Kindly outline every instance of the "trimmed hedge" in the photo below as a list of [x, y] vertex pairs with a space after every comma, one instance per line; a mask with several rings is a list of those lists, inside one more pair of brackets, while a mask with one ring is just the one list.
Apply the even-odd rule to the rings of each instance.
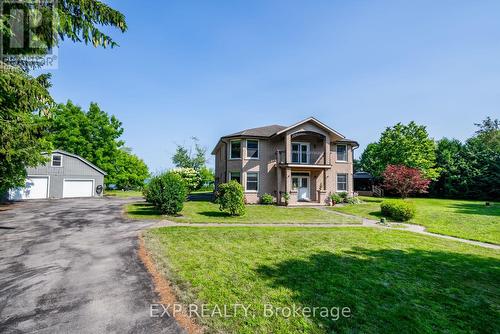
[[144, 194], [146, 201], [154, 205], [162, 214], [174, 215], [183, 210], [183, 205], [187, 195], [187, 188], [185, 183], [181, 176], [176, 173], [168, 172], [163, 174], [153, 177], [147, 186], [144, 190]]
[[381, 211], [383, 216], [386, 216], [398, 221], [406, 221], [414, 218], [416, 213], [416, 209], [414, 203], [404, 200], [384, 200], [381, 204]]

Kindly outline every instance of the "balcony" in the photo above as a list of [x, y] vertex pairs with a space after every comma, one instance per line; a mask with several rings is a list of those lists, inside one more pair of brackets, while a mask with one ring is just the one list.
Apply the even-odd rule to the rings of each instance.
[[330, 165], [327, 165], [325, 159], [324, 151], [290, 151], [291, 155], [289, 161], [287, 158], [287, 153], [285, 150], [277, 151], [277, 161], [279, 165], [295, 165], [315, 167], [330, 167]]

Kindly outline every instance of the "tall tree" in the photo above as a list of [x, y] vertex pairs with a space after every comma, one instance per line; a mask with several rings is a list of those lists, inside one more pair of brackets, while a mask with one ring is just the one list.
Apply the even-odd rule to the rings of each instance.
[[437, 141], [436, 146], [436, 165], [440, 172], [438, 179], [433, 182], [430, 187], [430, 193], [435, 196], [452, 197], [460, 196], [457, 186], [458, 182], [459, 182], [458, 171], [460, 155], [463, 148], [462, 143], [456, 139], [443, 138], [443, 139]]
[[113, 183], [120, 189], [130, 190], [131, 189], [141, 189], [144, 185], [145, 181], [150, 175], [149, 170], [144, 161], [132, 153], [131, 149], [127, 147], [123, 147], [117, 152], [116, 159], [111, 172], [111, 177], [110, 181], [107, 181], [108, 184]]
[[142, 160], [130, 153], [128, 149], [123, 147], [124, 143], [120, 138], [123, 132], [122, 124], [115, 116], [111, 116], [99, 108], [96, 103], [91, 103], [89, 110], [85, 111], [80, 107], [69, 101], [65, 104], [59, 104], [54, 110], [50, 130], [50, 140], [55, 148], [61, 149], [81, 156], [107, 172], [106, 184], [114, 184], [121, 188], [133, 188], [140, 187], [149, 174], [147, 167]]
[[402, 165], [420, 170], [425, 178], [436, 179], [439, 174], [439, 170], [435, 168], [435, 143], [429, 136], [425, 126], [418, 125], [413, 121], [406, 125], [398, 123], [392, 127], [388, 127], [382, 134], [378, 142], [368, 145], [367, 150], [361, 155], [361, 164], [365, 170], [376, 177], [380, 177], [385, 169], [389, 165]]
[[181, 168], [192, 168], [199, 171], [204, 167], [207, 161], [206, 156], [206, 148], [199, 145], [199, 141], [197, 137], [192, 137], [194, 145], [194, 153], [193, 150], [193, 146], [187, 147], [178, 144], [174, 156], [172, 157], [172, 161], [176, 167]]
[[500, 132], [498, 119], [492, 120], [488, 118], [479, 124], [475, 124], [480, 128], [476, 131], [476, 135], [467, 140], [462, 151], [461, 151], [458, 170], [459, 190], [465, 197], [476, 198], [483, 198], [500, 199]]
[[[62, 40], [67, 37], [74, 42], [92, 43], [93, 46], [112, 47], [118, 45], [107, 33], [103, 32], [103, 27], [114, 27], [125, 33], [127, 27], [124, 15], [99, 1], [93, 0], [59, 0], [57, 1], [31, 1], [1, 2], [2, 10], [0, 17], [0, 38], [15, 40], [21, 42], [22, 36], [30, 36], [39, 45], [34, 49], [31, 44], [20, 43], [21, 47], [6, 51], [4, 42], [4, 55], [14, 51], [14, 55], [37, 54], [44, 54], [48, 52]], [[0, 172], [0, 194], [9, 188], [22, 185], [26, 174], [26, 168], [45, 162], [41, 152], [51, 148], [50, 142], [46, 138], [46, 120], [41, 116], [49, 110], [53, 100], [48, 92], [49, 82], [47, 74], [34, 78], [13, 69], [3, 61], [0, 61]], [[23, 24], [19, 34], [13, 25], [19, 27], [20, 23], [10, 9], [21, 9], [32, 16], [29, 24]], [[15, 63], [25, 71], [37, 67], [37, 62]], [[34, 19], [40, 24], [33, 27]]]
[[4, 194], [8, 189], [24, 185], [24, 181], [26, 177], [26, 167], [33, 167], [46, 161], [41, 153], [51, 148], [50, 143], [46, 140], [47, 126], [47, 114], [53, 101], [48, 92], [49, 83], [47, 74], [34, 78], [17, 69], [6, 66], [0, 71], [0, 195]]

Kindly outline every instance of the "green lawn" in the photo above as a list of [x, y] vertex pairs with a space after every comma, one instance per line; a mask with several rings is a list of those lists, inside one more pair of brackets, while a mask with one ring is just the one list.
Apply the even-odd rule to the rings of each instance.
[[127, 213], [130, 218], [139, 219], [166, 219], [178, 222], [193, 223], [255, 223], [259, 224], [288, 223], [314, 223], [337, 224], [360, 224], [362, 219], [354, 218], [347, 218], [322, 210], [314, 208], [292, 208], [269, 205], [270, 206], [256, 205], [246, 205], [247, 210], [245, 215], [238, 217], [232, 217], [225, 213], [220, 211], [218, 205], [207, 201], [189, 201], [184, 203], [184, 207], [179, 216], [163, 216], [150, 205], [144, 202], [130, 204], [126, 206]]
[[[229, 315], [234, 315], [231, 306], [235, 304], [250, 305], [247, 317], [239, 307], [235, 317], [205, 316], [200, 320], [214, 332], [241, 333], [487, 333], [496, 333], [500, 327], [500, 252], [492, 250], [397, 230], [389, 230], [350, 228], [279, 228], [270, 227], [222, 227], [218, 228], [170, 227], [150, 230], [145, 233], [146, 244], [161, 271], [167, 276], [177, 290], [179, 299], [184, 303], [208, 304], [211, 311], [229, 305]], [[335, 311], [326, 317], [295, 315], [287, 318], [287, 313], [266, 317], [264, 313], [264, 304], [274, 311], [279, 307], [305, 307], [350, 308], [352, 317], [335, 319]]]
[[[486, 206], [484, 201], [473, 201], [459, 200], [437, 199], [416, 198], [411, 200], [416, 204], [417, 213], [415, 218], [410, 222], [416, 224], [422, 225], [426, 227], [428, 231], [468, 239], [500, 244], [500, 203], [491, 203], [491, 206]], [[334, 207], [331, 209], [341, 212], [348, 213], [364, 217], [378, 220], [381, 216], [380, 211], [381, 198], [361, 197], [365, 203], [356, 205], [347, 205], [343, 207]]]
[[105, 190], [104, 193], [104, 195], [109, 196], [114, 196], [123, 198], [132, 197], [143, 197], [143, 195], [141, 191], [135, 191], [131, 190], [127, 191], [117, 190]]

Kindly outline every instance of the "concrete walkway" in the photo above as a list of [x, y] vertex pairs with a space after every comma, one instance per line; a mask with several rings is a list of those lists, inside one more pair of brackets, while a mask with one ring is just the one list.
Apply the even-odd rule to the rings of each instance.
[[[402, 223], [387, 224], [383, 225], [377, 221], [364, 218], [362, 218], [362, 224], [342, 224], [320, 223], [274, 223], [270, 224], [240, 223], [180, 223], [167, 220], [163, 220], [152, 226], [153, 227], [172, 227], [179, 226], [202, 227], [285, 227], [316, 227], [326, 228], [349, 227], [365, 227], [387, 229], [397, 229], [439, 238], [460, 242], [491, 249], [500, 250], [500, 245], [493, 244], [477, 241], [469, 240], [451, 236], [428, 232], [424, 226], [414, 224]], [[348, 218], [360, 218], [360, 217], [327, 209], [326, 207], [317, 207], [317, 209]]]

